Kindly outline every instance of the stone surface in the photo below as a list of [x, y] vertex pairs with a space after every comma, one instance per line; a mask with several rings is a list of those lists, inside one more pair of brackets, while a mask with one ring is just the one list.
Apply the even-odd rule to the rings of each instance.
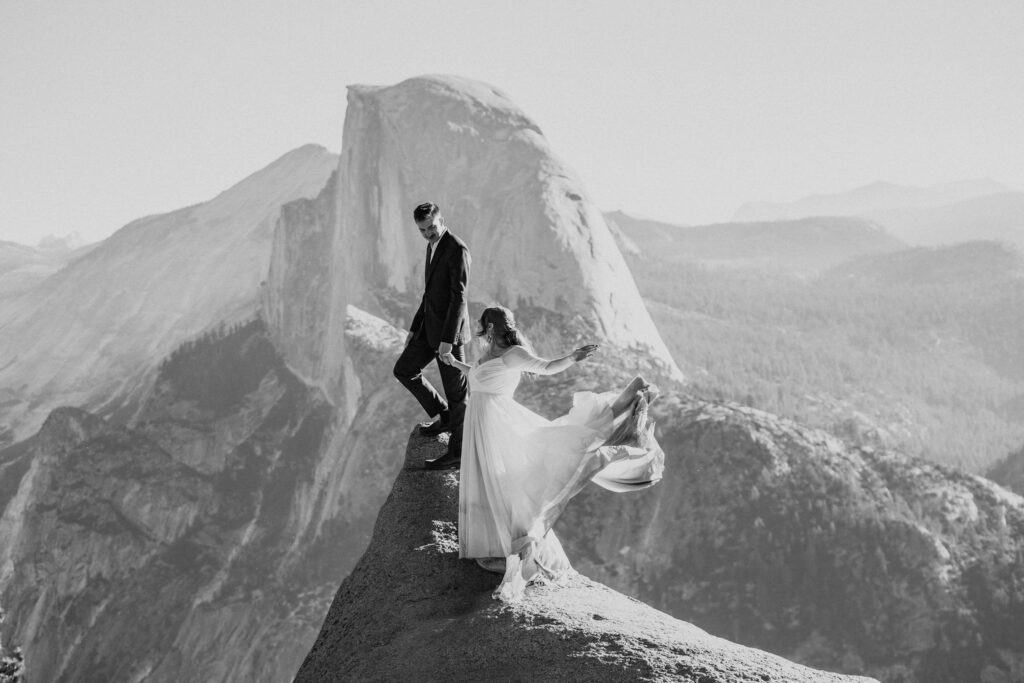
[[718, 683], [781, 681], [817, 683], [868, 680], [810, 669], [758, 650], [735, 645], [576, 574], [563, 586], [528, 587], [524, 602], [508, 607], [490, 596], [500, 578], [457, 556], [457, 473], [422, 470], [423, 460], [441, 453], [442, 443], [412, 434], [405, 464], [377, 520], [371, 544], [355, 569], [339, 589], [316, 642], [295, 677], [297, 682], [410, 680], [607, 681], [646, 681], [667, 680]]

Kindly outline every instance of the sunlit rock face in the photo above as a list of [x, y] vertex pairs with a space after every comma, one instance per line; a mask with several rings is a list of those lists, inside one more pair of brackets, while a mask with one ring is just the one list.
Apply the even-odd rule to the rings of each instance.
[[356, 380], [346, 359], [345, 328], [349, 303], [353, 298], [345, 285], [349, 271], [357, 267], [358, 257], [344, 249], [337, 227], [338, 209], [335, 198], [339, 174], [335, 172], [316, 198], [296, 200], [284, 206], [275, 232], [269, 270], [263, 292], [262, 311], [275, 346], [281, 350], [290, 368], [308, 384], [318, 386], [347, 417], [351, 417], [346, 410], [346, 389], [351, 391]]
[[152, 380], [152, 364], [181, 343], [214, 325], [248, 319], [259, 310], [261, 280], [266, 276], [274, 227], [282, 204], [303, 197], [314, 197], [322, 188], [336, 164], [336, 156], [319, 146], [308, 145], [291, 152], [207, 202], [133, 222], [21, 295], [0, 299], [0, 445], [24, 438], [39, 428], [48, 413], [58, 405], [78, 405], [107, 414], [136, 410]]
[[[307, 233], [284, 238], [283, 245], [304, 261], [288, 265], [274, 257], [274, 264], [320, 278], [319, 268], [331, 269], [321, 282], [298, 285], [292, 276], [272, 274], [271, 283], [288, 282], [300, 293], [314, 288], [325, 304], [305, 304], [338, 313], [349, 302], [402, 326], [407, 325], [422, 293], [425, 244], [412, 221], [412, 208], [424, 201], [438, 202], [450, 228], [467, 242], [473, 256], [470, 284], [471, 315], [478, 314], [482, 306], [496, 301], [517, 310], [543, 350], [559, 350], [585, 336], [627, 350], [665, 376], [681, 377], [645, 308], [627, 267], [602, 216], [588, 198], [578, 177], [555, 155], [536, 124], [503, 93], [485, 84], [460, 78], [431, 76], [411, 79], [390, 87], [351, 86], [333, 203], [314, 209], [311, 204], [283, 215], [282, 231]], [[342, 369], [316, 353], [287, 326], [273, 331], [276, 340], [295, 340], [284, 348], [289, 361], [324, 373], [313, 380], [335, 385]], [[321, 324], [327, 330], [322, 353], [336, 353], [333, 341], [343, 327], [330, 316]], [[322, 254], [297, 251], [290, 246], [311, 239], [332, 255], [326, 264]], [[290, 305], [272, 304], [266, 316], [273, 327]]]

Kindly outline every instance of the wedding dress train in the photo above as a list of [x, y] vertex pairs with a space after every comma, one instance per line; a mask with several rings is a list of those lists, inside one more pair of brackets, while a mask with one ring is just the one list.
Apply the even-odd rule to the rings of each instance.
[[538, 579], [558, 580], [572, 568], [551, 527], [569, 500], [591, 481], [609, 490], [619, 492], [644, 488], [661, 479], [665, 456], [653, 436], [653, 424], [647, 423], [646, 410], [649, 393], [642, 393], [618, 419], [613, 418], [612, 405], [619, 392], [574, 394], [570, 413], [550, 421], [516, 402], [512, 397], [523, 371], [545, 374], [545, 362], [517, 345], [501, 356], [476, 365], [469, 372], [469, 397], [464, 425], [460, 488], [459, 525], [460, 558], [506, 557], [505, 575], [495, 594], [506, 602], [520, 599], [528, 582]]

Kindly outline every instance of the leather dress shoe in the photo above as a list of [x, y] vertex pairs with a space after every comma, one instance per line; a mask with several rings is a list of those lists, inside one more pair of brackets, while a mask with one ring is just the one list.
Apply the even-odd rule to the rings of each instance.
[[435, 436], [445, 432], [451, 432], [452, 428], [449, 422], [442, 417], [430, 424], [421, 426], [419, 430], [420, 434], [427, 436]]
[[425, 469], [434, 470], [457, 469], [461, 467], [461, 454], [454, 454], [450, 449], [441, 456], [435, 459], [425, 461], [424, 465]]

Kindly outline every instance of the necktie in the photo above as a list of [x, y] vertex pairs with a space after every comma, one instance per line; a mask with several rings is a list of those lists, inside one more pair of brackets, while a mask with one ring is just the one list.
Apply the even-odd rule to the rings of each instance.
[[428, 243], [426, 253], [425, 272], [425, 281], [426, 281], [431, 261], [432, 251], [432, 244]]

